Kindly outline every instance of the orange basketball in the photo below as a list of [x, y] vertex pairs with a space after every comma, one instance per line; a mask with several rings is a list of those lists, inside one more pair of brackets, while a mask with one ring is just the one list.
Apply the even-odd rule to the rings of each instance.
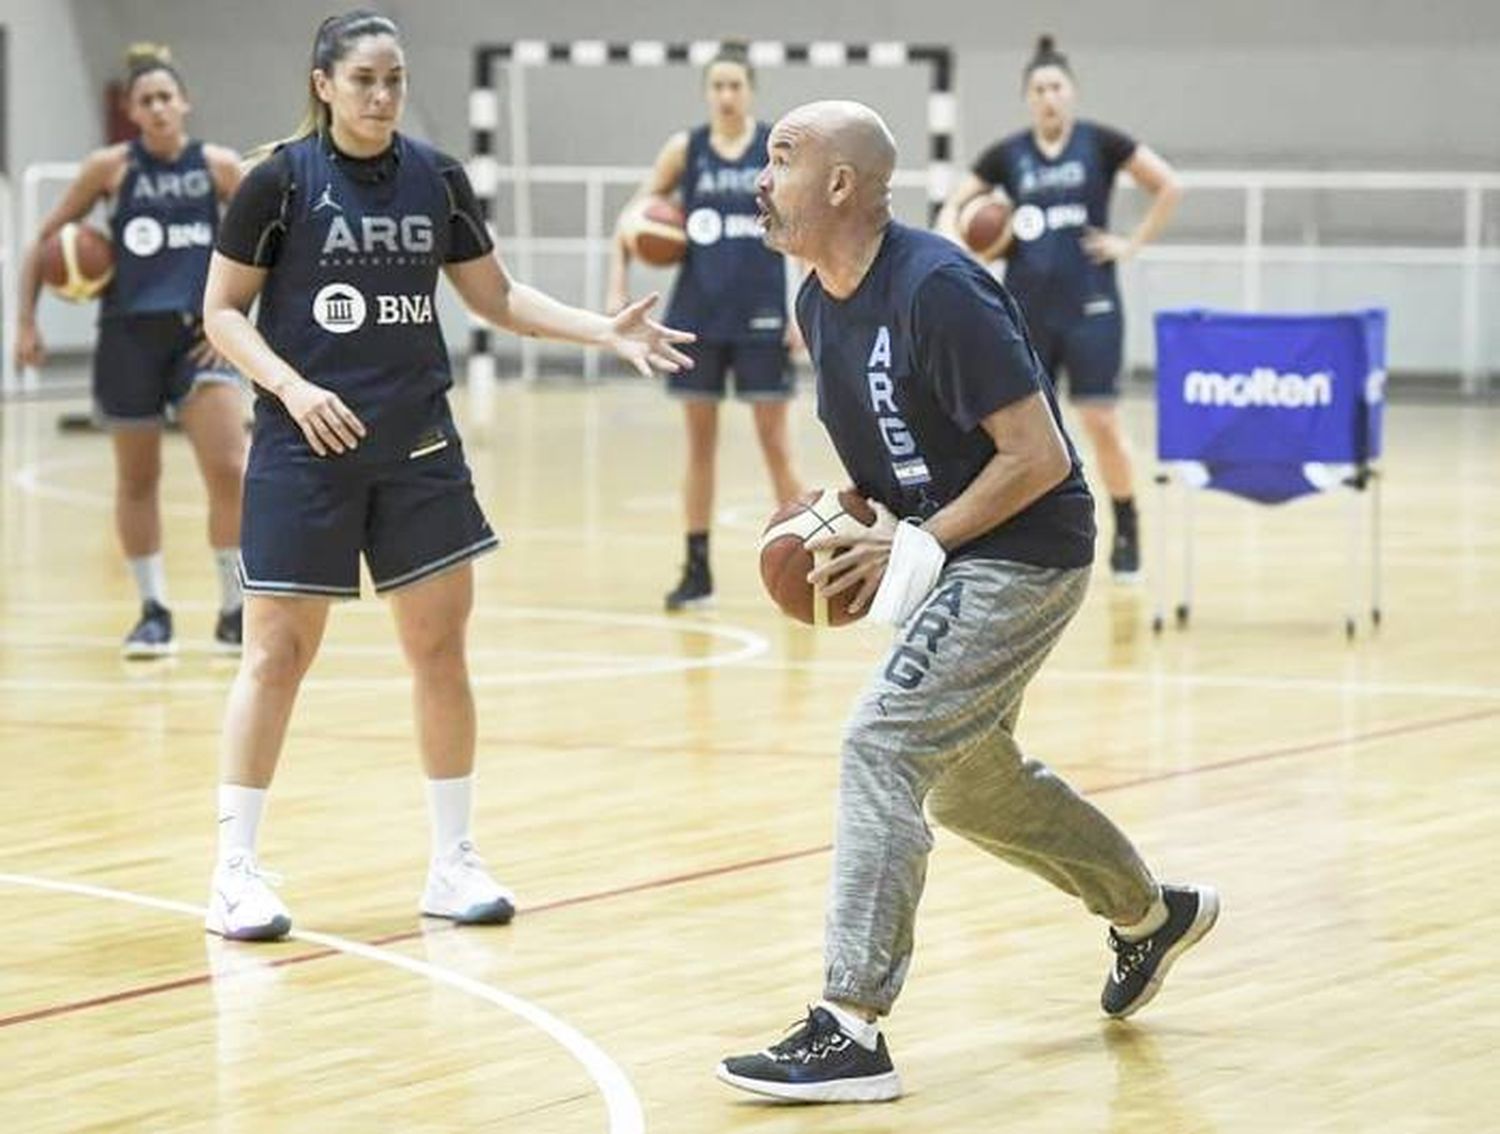
[[866, 500], [852, 487], [836, 493], [827, 489], [814, 490], [777, 510], [768, 521], [760, 542], [760, 573], [766, 591], [783, 612], [805, 624], [823, 626], [842, 626], [862, 618], [869, 607], [851, 614], [844, 605], [855, 596], [853, 591], [829, 600], [816, 595], [807, 578], [815, 559], [804, 543], [817, 535], [853, 533], [874, 524], [877, 516]]
[[647, 264], [660, 267], [673, 265], [680, 262], [686, 254], [687, 240], [684, 215], [676, 204], [664, 197], [648, 197], [642, 202], [628, 230], [631, 249], [634, 256]]
[[111, 238], [88, 224], [69, 222], [43, 243], [40, 252], [40, 271], [43, 282], [58, 295], [73, 302], [82, 302], [94, 299], [108, 286], [114, 271], [114, 251]]
[[967, 247], [983, 260], [990, 261], [998, 258], [1006, 251], [1011, 239], [1009, 224], [1012, 211], [1010, 206], [993, 195], [982, 195], [967, 203], [960, 214], [958, 225], [960, 234]]

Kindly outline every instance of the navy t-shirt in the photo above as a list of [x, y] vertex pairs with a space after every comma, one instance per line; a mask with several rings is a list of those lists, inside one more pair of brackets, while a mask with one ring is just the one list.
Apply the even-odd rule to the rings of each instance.
[[785, 265], [781, 255], [765, 246], [753, 183], [766, 162], [769, 126], [758, 123], [751, 143], [739, 157], [730, 160], [714, 150], [708, 125], [691, 131], [680, 185], [688, 239], [686, 255], [678, 274], [666, 320], [668, 324], [695, 332], [700, 340], [712, 342], [781, 341], [785, 330], [786, 308]]
[[1002, 188], [1014, 204], [1012, 225], [1015, 238], [1010, 248], [1005, 282], [1036, 325], [1063, 325], [1086, 315], [1103, 313], [1119, 303], [1114, 263], [1094, 264], [1080, 243], [1087, 227], [1108, 229], [1110, 199], [1117, 171], [1132, 158], [1138, 144], [1125, 134], [1093, 122], [1077, 120], [1065, 147], [1052, 159], [1040, 150], [1030, 130], [1013, 134], [981, 153], [971, 171], [984, 182]]
[[853, 295], [842, 301], [827, 295], [814, 272], [803, 284], [797, 300], [797, 317], [817, 373], [818, 414], [856, 487], [903, 518], [928, 518], [963, 492], [995, 454], [995, 446], [980, 423], [997, 410], [1038, 392], [1044, 397], [1072, 460], [1064, 480], [1019, 513], [961, 547], [950, 550], [950, 558], [999, 558], [1047, 567], [1083, 567], [1092, 561], [1094, 538], [1093, 503], [1075, 450], [1064, 429], [1051, 383], [1030, 343], [1019, 308], [1004, 287], [953, 243], [935, 234], [892, 223], [868, 272]]

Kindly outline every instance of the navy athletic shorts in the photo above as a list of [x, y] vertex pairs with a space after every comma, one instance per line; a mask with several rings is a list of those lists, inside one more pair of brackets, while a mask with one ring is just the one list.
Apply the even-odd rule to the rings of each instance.
[[1028, 329], [1041, 361], [1055, 383], [1061, 385], [1065, 375], [1068, 400], [1078, 402], [1113, 400], [1120, 396], [1123, 364], [1123, 320], [1118, 301], [1113, 300], [1107, 309], [1081, 315], [1065, 321], [1028, 321]]
[[700, 341], [681, 347], [695, 361], [695, 368], [668, 375], [667, 388], [672, 395], [685, 398], [721, 399], [726, 395], [729, 371], [733, 371], [735, 396], [743, 400], [781, 401], [794, 396], [794, 380], [787, 349], [781, 341]]
[[113, 316], [100, 321], [93, 364], [92, 387], [96, 418], [107, 427], [127, 427], [159, 424], [175, 411], [199, 383], [216, 382], [243, 384], [239, 375], [225, 363], [213, 368], [200, 368], [188, 353], [204, 340], [200, 318], [192, 314], [168, 312]]
[[246, 593], [357, 598], [360, 593], [359, 559], [363, 554], [378, 594], [416, 583], [495, 548], [499, 542], [478, 504], [459, 436], [445, 407], [428, 428], [413, 431], [408, 451], [377, 459], [356, 454], [318, 457], [299, 434], [291, 436], [286, 421], [265, 428], [266, 408], [259, 406], [245, 481], [240, 574]]

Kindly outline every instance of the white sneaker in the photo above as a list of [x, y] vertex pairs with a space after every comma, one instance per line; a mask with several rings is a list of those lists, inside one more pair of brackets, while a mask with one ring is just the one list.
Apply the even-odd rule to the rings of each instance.
[[205, 924], [206, 930], [230, 940], [253, 941], [272, 941], [286, 936], [291, 928], [291, 919], [285, 906], [271, 889], [271, 883], [280, 883], [280, 878], [260, 869], [252, 851], [238, 851], [218, 863], [214, 872]]
[[457, 844], [451, 852], [432, 859], [419, 911], [424, 915], [449, 919], [459, 924], [506, 924], [514, 917], [515, 897], [489, 874], [471, 842], [464, 840]]

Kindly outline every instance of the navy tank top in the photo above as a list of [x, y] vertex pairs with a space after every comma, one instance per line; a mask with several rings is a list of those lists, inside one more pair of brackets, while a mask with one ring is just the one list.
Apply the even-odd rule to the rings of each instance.
[[1042, 152], [1029, 129], [1010, 136], [985, 151], [975, 163], [974, 172], [989, 184], [1001, 186], [1014, 204], [1013, 227], [1015, 238], [1009, 252], [1004, 283], [1024, 307], [1028, 320], [1039, 326], [1067, 325], [1080, 318], [1116, 310], [1119, 298], [1115, 264], [1094, 264], [1081, 243], [1088, 228], [1108, 229], [1114, 178], [1135, 152], [1136, 142], [1126, 134], [1096, 123], [1078, 120], [1062, 152], [1050, 157]]
[[129, 144], [127, 172], [119, 188], [110, 224], [116, 255], [115, 275], [103, 298], [103, 317], [172, 312], [199, 314], [219, 215], [215, 185], [203, 155], [203, 143], [191, 140], [173, 162], [154, 157], [137, 139]]
[[[292, 179], [283, 210], [280, 254], [268, 273], [260, 298], [258, 328], [272, 349], [305, 378], [336, 393], [364, 422], [369, 434], [353, 456], [370, 461], [405, 455], [411, 436], [431, 423], [433, 408], [451, 384], [450, 359], [435, 311], [434, 296], [440, 267], [447, 259], [453, 203], [433, 149], [397, 134], [392, 174], [376, 182], [350, 177], [326, 138], [303, 138], [282, 148]], [[300, 431], [277, 399], [262, 395], [256, 405], [256, 444], [280, 435], [296, 449], [306, 448]]]
[[688, 239], [687, 252], [678, 275], [667, 318], [668, 324], [694, 332], [704, 341], [779, 341], [784, 334], [786, 317], [786, 283], [783, 257], [764, 246], [753, 184], [766, 161], [769, 126], [757, 122], [753, 141], [737, 160], [724, 159], [710, 144], [710, 128], [705, 125], [691, 131], [681, 187]]

